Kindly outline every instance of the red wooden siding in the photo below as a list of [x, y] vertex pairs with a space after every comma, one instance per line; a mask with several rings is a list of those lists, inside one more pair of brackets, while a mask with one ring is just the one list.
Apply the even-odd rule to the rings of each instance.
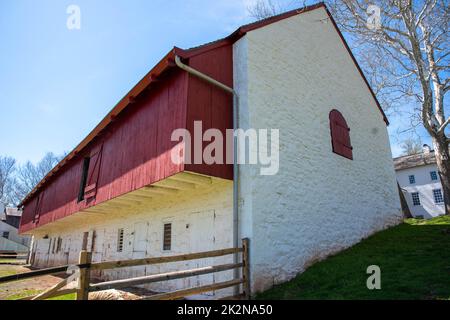
[[[225, 156], [228, 148], [228, 152], [232, 152], [233, 148], [232, 144], [226, 147], [225, 138], [226, 129], [233, 129], [233, 96], [229, 93], [193, 76], [189, 76], [188, 101], [187, 128], [193, 137], [194, 129], [194, 121], [202, 120], [203, 128], [203, 132], [211, 128], [218, 129], [222, 131], [224, 138], [224, 146], [223, 150], [224, 160], [226, 164]], [[227, 44], [193, 57], [189, 58], [189, 65], [228, 86], [233, 87], [232, 45]], [[223, 178], [229, 179], [233, 179], [233, 165], [217, 164], [209, 165], [192, 163], [185, 166], [185, 170], [201, 173], [207, 175], [217, 175]], [[203, 142], [204, 149], [210, 142]]]
[[347, 124], [346, 120], [340, 112], [336, 110], [332, 110], [329, 115], [333, 152], [349, 159], [353, 160], [353, 147], [351, 146], [350, 133], [350, 129]]
[[[185, 170], [225, 178], [232, 179], [232, 166], [222, 165], [198, 165], [185, 168], [184, 164], [175, 165], [171, 160], [171, 151], [178, 143], [170, 141], [173, 130], [180, 128], [193, 129], [193, 120], [201, 120], [208, 128], [213, 127], [223, 130], [232, 127], [232, 97], [209, 85], [177, 68], [169, 68], [159, 80], [135, 99], [134, 103], [124, 110], [95, 138], [74, 158], [57, 172], [46, 185], [24, 203], [24, 209], [20, 231], [25, 232], [67, 216], [84, 209], [153, 183]], [[206, 52], [190, 58], [188, 62], [194, 67], [201, 70], [231, 86], [232, 82], [232, 53], [231, 46], [214, 49], [212, 53]], [[78, 203], [78, 198], [83, 168], [84, 157], [91, 157], [86, 186], [84, 191], [85, 199]], [[36, 201], [40, 197], [39, 205]]]

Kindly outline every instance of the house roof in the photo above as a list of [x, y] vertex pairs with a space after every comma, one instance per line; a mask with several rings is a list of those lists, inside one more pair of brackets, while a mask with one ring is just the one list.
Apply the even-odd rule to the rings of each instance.
[[5, 210], [6, 214], [6, 216], [16, 216], [21, 217], [22, 215], [22, 211], [16, 208], [11, 207], [7, 207]]
[[87, 136], [39, 182], [35, 188], [25, 197], [19, 205], [19, 207], [25, 203], [41, 188], [64, 166], [75, 157], [96, 137], [101, 134], [106, 127], [125, 109], [131, 106], [138, 96], [146, 90], [167, 70], [175, 66], [175, 56], [179, 56], [184, 60], [202, 53], [237, 41], [247, 33], [254, 30], [293, 16], [320, 8], [324, 8], [338, 33], [368, 88], [375, 101], [377, 106], [381, 113], [383, 118], [387, 125], [389, 124], [388, 120], [367, 80], [357, 62], [331, 14], [326, 6], [323, 2], [319, 3], [290, 11], [242, 26], [225, 38], [185, 50], [175, 47], [167, 53], [165, 57], [148, 72], [119, 102]]
[[393, 159], [394, 163], [395, 170], [400, 170], [422, 166], [431, 164], [435, 164], [436, 162], [435, 152], [431, 151], [430, 153], [420, 153], [412, 155], [403, 156], [396, 158]]

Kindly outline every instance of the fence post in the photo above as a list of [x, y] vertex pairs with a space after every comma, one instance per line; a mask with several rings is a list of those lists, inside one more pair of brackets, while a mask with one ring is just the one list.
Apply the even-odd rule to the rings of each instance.
[[[90, 277], [90, 268], [81, 268], [80, 270], [78, 287], [76, 296], [77, 300], [88, 300], [89, 289]], [[80, 253], [79, 260], [79, 264], [90, 264], [92, 255], [91, 253], [86, 251], [87, 250], [82, 250]]]
[[251, 298], [251, 291], [250, 276], [249, 255], [249, 239], [245, 237], [242, 241], [243, 253], [242, 252], [243, 262], [243, 278], [244, 282], [243, 284], [244, 296], [246, 300], [250, 300]]

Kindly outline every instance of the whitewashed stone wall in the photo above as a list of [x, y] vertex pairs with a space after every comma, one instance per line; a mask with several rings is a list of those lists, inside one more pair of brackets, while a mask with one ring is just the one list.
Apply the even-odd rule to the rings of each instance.
[[[292, 278], [315, 262], [331, 254], [355, 244], [375, 232], [398, 223], [401, 219], [400, 206], [386, 125], [370, 93], [323, 8], [320, 8], [250, 32], [234, 45], [235, 88], [240, 96], [240, 126], [244, 128], [278, 128], [280, 132], [280, 170], [276, 176], [260, 176], [258, 167], [241, 166], [240, 176], [241, 190], [241, 211], [240, 222], [241, 236], [251, 238], [251, 270], [253, 289], [255, 293]], [[332, 152], [329, 121], [329, 112], [335, 108], [344, 115], [351, 130], [354, 160], [350, 161]]]
[[[92, 245], [91, 234], [94, 229], [96, 234], [93, 256], [93, 262], [164, 256], [219, 249], [232, 247], [232, 182], [223, 180], [215, 181], [213, 185], [190, 191], [186, 191], [178, 195], [163, 197], [159, 200], [152, 199], [144, 209], [122, 213], [111, 213], [106, 219], [96, 220], [86, 218], [84, 223], [76, 225], [71, 223], [64, 226], [64, 219], [59, 226], [50, 231], [35, 234], [36, 247], [35, 266], [40, 267], [55, 266], [70, 263], [77, 263], [84, 232], [89, 232], [88, 251]], [[160, 265], [146, 266], [111, 270], [94, 274], [94, 276], [105, 280], [109, 280], [154, 274], [164, 272], [188, 269], [202, 266], [232, 263], [232, 256], [221, 257]], [[207, 275], [178, 280], [168, 281], [147, 286], [147, 288], [156, 291], [166, 291], [213, 283], [232, 279], [232, 270], [211, 275]], [[172, 250], [163, 252], [163, 227], [164, 223], [172, 223]], [[123, 252], [117, 252], [118, 228], [124, 228]], [[60, 252], [53, 252], [53, 243], [59, 237], [63, 238]], [[219, 291], [218, 295], [222, 296], [232, 294], [232, 288]], [[49, 239], [42, 239], [45, 235]]]

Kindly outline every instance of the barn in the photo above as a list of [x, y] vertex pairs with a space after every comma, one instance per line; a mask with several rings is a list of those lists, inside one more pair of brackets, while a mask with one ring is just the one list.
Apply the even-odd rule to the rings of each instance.
[[[175, 47], [114, 107], [86, 138], [51, 171], [20, 204], [23, 209], [20, 232], [33, 235], [33, 264], [39, 268], [77, 262], [83, 242], [92, 253], [93, 261], [118, 260], [196, 252], [237, 246], [241, 238], [250, 238], [250, 271], [252, 292], [258, 292], [290, 279], [317, 261], [355, 244], [373, 233], [398, 223], [402, 216], [387, 130], [388, 120], [326, 6], [321, 3], [243, 26], [226, 38], [186, 50]], [[200, 120], [204, 130], [215, 129], [225, 135], [229, 129], [279, 130], [278, 136], [269, 136], [269, 142], [280, 155], [275, 159], [277, 170], [272, 174], [261, 174], [262, 164], [236, 163], [237, 143], [224, 144], [222, 153], [233, 156], [234, 161], [173, 161], [172, 154], [187, 155], [190, 144], [185, 139], [173, 142], [172, 135], [178, 128], [193, 135]], [[234, 272], [153, 284], [152, 289], [162, 291], [191, 286], [195, 283], [228, 279]], [[162, 272], [162, 266], [128, 268], [96, 274], [99, 278], [110, 279]], [[208, 142], [202, 141], [199, 148], [207, 149]], [[175, 270], [179, 265], [164, 266]], [[183, 267], [194, 262], [182, 262]]]

